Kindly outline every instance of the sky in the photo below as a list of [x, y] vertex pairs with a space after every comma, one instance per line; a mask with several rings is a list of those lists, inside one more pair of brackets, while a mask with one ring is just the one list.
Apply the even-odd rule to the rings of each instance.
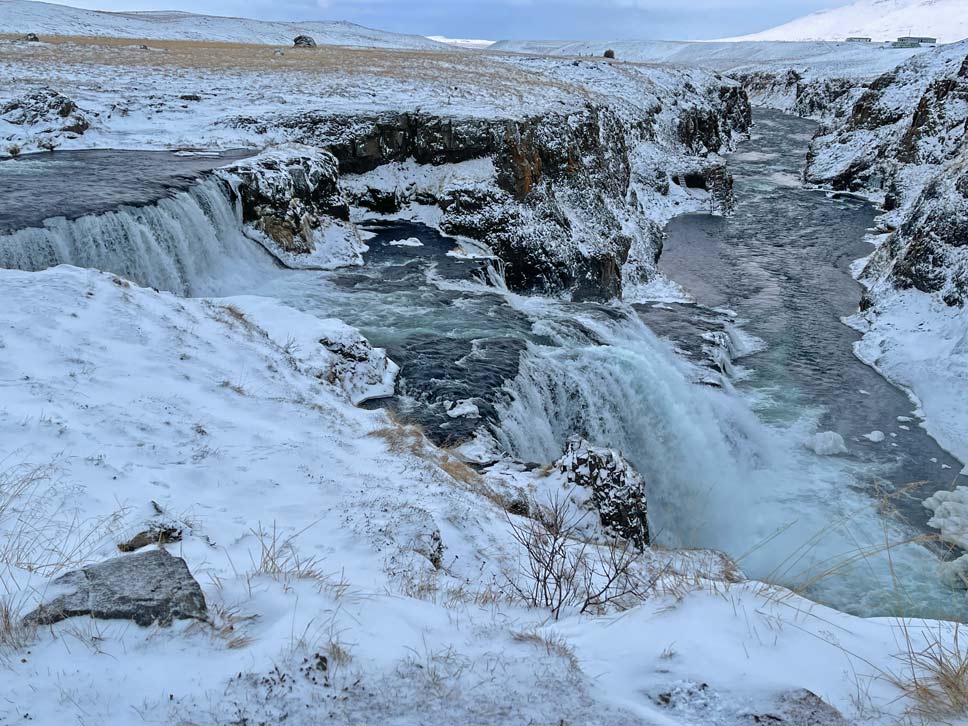
[[63, 4], [99, 10], [153, 10], [170, 9], [277, 20], [299, 20], [312, 19], [345, 20], [390, 31], [461, 38], [509, 39], [711, 39], [745, 34], [764, 30], [817, 10], [849, 4], [850, 0], [56, 0]]

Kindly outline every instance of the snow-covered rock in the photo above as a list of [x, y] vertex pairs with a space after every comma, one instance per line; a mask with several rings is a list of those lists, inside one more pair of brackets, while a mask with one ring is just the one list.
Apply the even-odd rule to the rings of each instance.
[[[94, 115], [79, 108], [73, 100], [48, 87], [40, 87], [4, 103], [0, 104], [0, 139], [9, 138], [12, 131], [49, 140], [54, 146], [58, 137], [76, 138], [84, 134], [94, 123]], [[9, 147], [0, 152], [10, 152]], [[12, 142], [10, 146], [15, 146], [17, 142]]]
[[255, 229], [257, 239], [286, 266], [294, 268], [315, 268], [324, 269], [362, 263], [362, 253], [366, 248], [358, 231], [349, 218], [349, 208], [339, 185], [338, 161], [326, 151], [297, 145], [287, 145], [271, 149], [218, 171], [219, 176], [229, 180], [241, 200], [244, 222]]
[[567, 440], [563, 456], [555, 465], [564, 477], [568, 485], [581, 488], [586, 492], [589, 508], [597, 514], [602, 529], [611, 535], [619, 537], [640, 548], [647, 547], [650, 539], [647, 515], [646, 487], [642, 478], [620, 454], [613, 450], [594, 447], [580, 437], [575, 436]]

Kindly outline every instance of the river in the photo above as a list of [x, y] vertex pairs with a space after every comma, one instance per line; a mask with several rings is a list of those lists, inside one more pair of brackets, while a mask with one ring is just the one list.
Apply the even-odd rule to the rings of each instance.
[[[513, 294], [502, 288], [499, 263], [472, 254], [428, 227], [408, 222], [372, 223], [364, 266], [331, 272], [281, 270], [236, 229], [237, 216], [215, 186], [204, 181], [164, 201], [164, 211], [115, 209], [111, 221], [83, 222], [81, 231], [48, 223], [41, 237], [23, 230], [0, 240], [0, 264], [30, 268], [65, 262], [107, 269], [160, 288], [191, 295], [263, 294], [323, 317], [338, 317], [356, 326], [402, 366], [397, 397], [384, 403], [422, 426], [436, 442], [455, 447], [474, 437], [495, 456], [506, 454], [539, 465], [555, 460], [572, 432], [621, 451], [648, 480], [650, 523], [658, 543], [675, 547], [710, 547], [728, 552], [750, 576], [801, 589], [814, 598], [857, 614], [966, 617], [964, 595], [940, 584], [938, 551], [919, 543], [900, 544], [886, 552], [883, 543], [905, 542], [926, 534], [919, 492], [899, 500], [899, 518], [884, 511], [880, 493], [912, 480], [930, 479], [926, 489], [947, 485], [944, 466], [956, 466], [909, 418], [911, 402], [851, 354], [856, 335], [839, 321], [856, 307], [860, 289], [849, 276], [849, 262], [870, 250], [861, 239], [875, 212], [864, 202], [803, 189], [797, 180], [813, 124], [776, 114], [759, 113], [755, 137], [731, 158], [740, 208], [729, 218], [690, 214], [671, 223], [662, 268], [695, 296], [696, 304], [581, 304]], [[803, 442], [817, 431], [840, 431], [849, 446], [845, 456], [817, 456]], [[735, 342], [733, 353], [750, 353], [734, 364], [713, 344], [715, 364], [679, 354], [710, 351], [710, 338]], [[875, 429], [886, 433], [879, 445], [861, 437]], [[763, 341], [759, 347], [747, 345], [751, 335]]]

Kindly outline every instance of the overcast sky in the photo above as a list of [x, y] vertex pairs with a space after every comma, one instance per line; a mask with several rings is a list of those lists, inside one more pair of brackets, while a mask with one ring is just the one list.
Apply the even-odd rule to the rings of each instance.
[[435, 34], [461, 38], [514, 39], [548, 38], [563, 39], [707, 39], [744, 34], [766, 29], [816, 10], [848, 4], [851, 0], [59, 0], [64, 4], [103, 10], [145, 10], [174, 9], [205, 13], [284, 20], [321, 19], [347, 20], [381, 29], [427, 35]]

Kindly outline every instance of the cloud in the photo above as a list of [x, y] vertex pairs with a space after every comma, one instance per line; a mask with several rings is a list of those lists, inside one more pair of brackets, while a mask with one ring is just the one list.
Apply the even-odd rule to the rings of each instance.
[[205, 13], [274, 19], [331, 19], [346, 20], [389, 30], [427, 35], [435, 34], [453, 37], [606, 39], [704, 39], [729, 36], [759, 31], [820, 9], [846, 4], [847, 0], [670, 0], [411, 0], [404, 2], [400, 0], [61, 0], [67, 4], [95, 9], [118, 10], [176, 9]]

